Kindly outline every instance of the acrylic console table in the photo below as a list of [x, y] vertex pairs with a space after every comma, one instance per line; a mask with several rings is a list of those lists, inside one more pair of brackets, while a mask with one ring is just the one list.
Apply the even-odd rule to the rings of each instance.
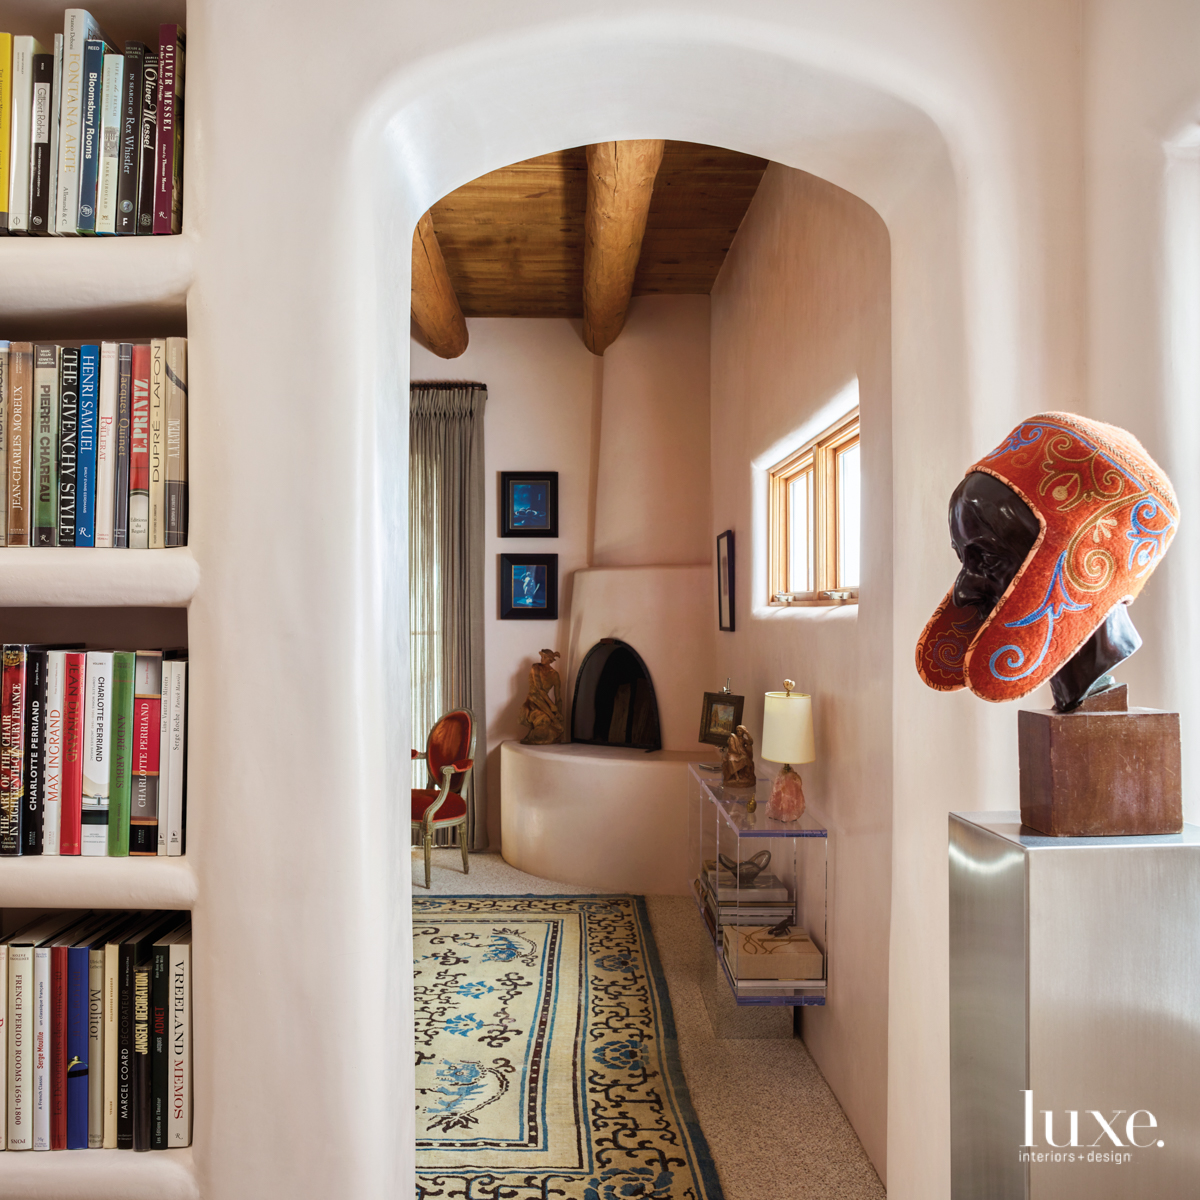
[[952, 1197], [956, 1200], [1131, 1200], [1196, 1195], [1200, 1138], [1200, 828], [1188, 825], [1176, 836], [1053, 839], [1024, 829], [1017, 812], [950, 813], [949, 844]]
[[[755, 813], [747, 811], [751, 790], [723, 788], [719, 771], [709, 773], [693, 762], [689, 767], [689, 862], [692, 869], [692, 896], [710, 934], [721, 971], [738, 1005], [804, 1006], [825, 1004], [828, 974], [827, 907], [827, 831], [806, 812], [798, 822], [784, 823], [766, 817], [772, 780], [757, 779]], [[821, 958], [798, 979], [747, 978], [764, 973], [759, 962], [739, 966], [742, 940], [733, 932], [777, 925], [783, 911], [794, 929], [808, 936]], [[764, 903], [753, 886], [721, 885], [718, 863], [723, 856], [730, 863], [745, 863], [766, 849], [771, 859], [762, 872], [778, 879], [777, 897], [786, 889], [787, 899]]]

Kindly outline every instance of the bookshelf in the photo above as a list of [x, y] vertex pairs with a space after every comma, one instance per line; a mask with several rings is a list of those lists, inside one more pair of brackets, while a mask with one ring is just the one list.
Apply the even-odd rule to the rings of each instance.
[[199, 1195], [191, 1149], [136, 1154], [131, 1151], [107, 1150], [44, 1152], [5, 1152], [0, 1158], [13, 1161], [0, 1164], [0, 1194], [16, 1197], [36, 1197], [57, 1200], [197, 1200]]
[[133, 550], [10, 547], [0, 550], [0, 606], [52, 606], [73, 607], [138, 606], [187, 606], [199, 583], [199, 565], [188, 547], [163, 550]]
[[197, 881], [187, 855], [181, 857], [144, 858], [22, 857], [6, 860], [0, 875], [0, 908], [17, 908], [190, 909], [197, 897]]

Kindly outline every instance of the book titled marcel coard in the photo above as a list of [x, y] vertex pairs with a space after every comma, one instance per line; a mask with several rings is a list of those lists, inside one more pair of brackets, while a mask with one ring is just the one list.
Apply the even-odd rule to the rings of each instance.
[[170, 337], [141, 342], [0, 342], [0, 546], [162, 549], [188, 544], [188, 378], [186, 337]]

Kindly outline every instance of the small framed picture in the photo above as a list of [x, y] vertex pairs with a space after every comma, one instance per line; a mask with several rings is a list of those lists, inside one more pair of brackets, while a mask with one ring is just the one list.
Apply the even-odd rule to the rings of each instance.
[[501, 537], [535, 537], [558, 538], [558, 472], [500, 472], [500, 489]]
[[558, 616], [558, 555], [500, 554], [499, 596], [500, 620], [556, 620]]
[[723, 747], [742, 719], [744, 697], [727, 692], [704, 693], [699, 741]]
[[735, 631], [735, 563], [734, 534], [732, 530], [727, 530], [717, 537], [717, 566], [719, 625], [720, 631]]

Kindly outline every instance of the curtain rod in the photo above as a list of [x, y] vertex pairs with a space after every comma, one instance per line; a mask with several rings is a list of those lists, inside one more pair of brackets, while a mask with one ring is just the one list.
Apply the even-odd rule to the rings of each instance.
[[486, 388], [486, 384], [476, 381], [435, 381], [413, 380], [410, 383], [410, 388], [417, 387], [432, 389], [456, 389], [469, 387], [476, 388]]

